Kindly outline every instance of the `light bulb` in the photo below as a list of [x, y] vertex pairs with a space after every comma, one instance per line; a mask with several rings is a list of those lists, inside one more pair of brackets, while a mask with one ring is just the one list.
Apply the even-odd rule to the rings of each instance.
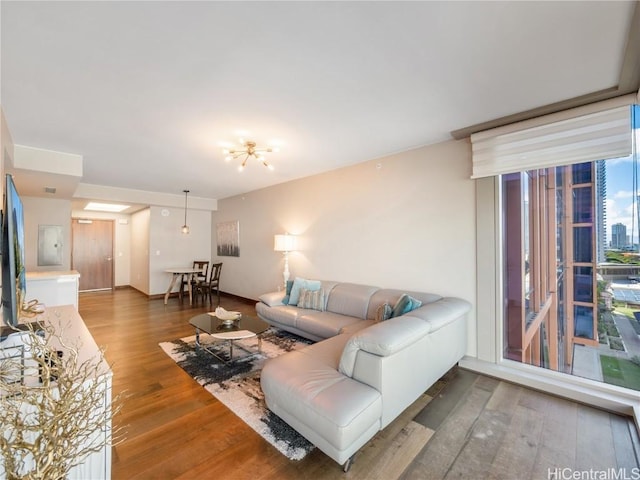
[[242, 165], [241, 164], [238, 168], [238, 171], [241, 172], [244, 170], [244, 166]]

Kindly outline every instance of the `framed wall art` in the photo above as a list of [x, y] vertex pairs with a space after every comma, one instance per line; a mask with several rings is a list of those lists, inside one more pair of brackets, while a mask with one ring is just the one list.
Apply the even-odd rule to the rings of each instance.
[[239, 221], [228, 221], [226, 222], [217, 223], [216, 227], [217, 245], [217, 256], [229, 256], [240, 257], [239, 239]]

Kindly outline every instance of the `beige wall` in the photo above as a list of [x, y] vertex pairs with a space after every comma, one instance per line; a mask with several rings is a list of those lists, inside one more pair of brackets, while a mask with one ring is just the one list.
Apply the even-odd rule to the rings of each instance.
[[149, 238], [150, 208], [131, 214], [131, 247], [130, 252], [131, 256], [130, 285], [145, 294], [149, 294]]
[[181, 235], [180, 228], [184, 222], [184, 209], [153, 206], [131, 215], [94, 212], [73, 211], [74, 218], [113, 219], [115, 226], [114, 264], [115, 286], [130, 285], [148, 295], [165, 293], [171, 277], [163, 271], [167, 268], [178, 266], [190, 266], [195, 259], [211, 259], [211, 215], [209, 211], [191, 209], [188, 211], [189, 235]]
[[[262, 293], [276, 290], [282, 284], [283, 255], [273, 251], [273, 235], [287, 232], [299, 235], [299, 251], [290, 255], [291, 279], [295, 276], [371, 284], [383, 287], [418, 290], [462, 297], [475, 304], [476, 289], [475, 218], [475, 182], [469, 179], [472, 160], [468, 141], [453, 141], [429, 146], [218, 201], [218, 211], [213, 213], [212, 236], [213, 258], [223, 262], [221, 290], [256, 300]], [[216, 257], [215, 227], [218, 222], [240, 220], [240, 257]], [[475, 337], [475, 320], [470, 321], [470, 339]], [[470, 353], [474, 355], [475, 339], [470, 344]]]
[[[71, 269], [71, 200], [34, 197], [20, 196], [24, 207], [25, 241], [25, 260], [27, 272], [40, 271], [65, 271]], [[38, 266], [38, 237], [40, 225], [56, 225], [62, 227], [63, 237], [63, 250], [62, 264], [57, 266]]]
[[181, 228], [184, 223], [184, 209], [151, 206], [150, 210], [149, 225], [149, 288], [150, 294], [156, 294], [165, 293], [172, 277], [164, 270], [173, 267], [191, 267], [194, 260], [211, 260], [211, 211], [188, 209], [187, 222], [190, 228], [190, 232], [187, 236], [181, 233]]

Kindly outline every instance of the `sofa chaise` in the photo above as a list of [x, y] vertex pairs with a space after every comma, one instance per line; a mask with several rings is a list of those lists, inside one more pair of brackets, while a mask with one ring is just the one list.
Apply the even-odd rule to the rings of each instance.
[[[284, 292], [262, 295], [256, 306], [258, 316], [272, 325], [318, 342], [267, 361], [261, 375], [261, 384], [268, 408], [339, 464], [347, 471], [356, 452], [380, 430], [384, 428], [462, 358], [467, 344], [466, 317], [471, 305], [465, 300], [432, 294], [379, 288], [365, 285], [322, 281], [316, 291], [314, 304], [285, 305]], [[408, 296], [414, 308], [387, 319], [388, 313]], [[303, 297], [310, 293], [303, 289]]]

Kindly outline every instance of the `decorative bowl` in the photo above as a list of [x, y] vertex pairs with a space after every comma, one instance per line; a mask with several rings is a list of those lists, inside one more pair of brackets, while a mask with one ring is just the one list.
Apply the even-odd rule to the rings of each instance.
[[228, 311], [221, 307], [217, 307], [213, 313], [216, 317], [222, 321], [230, 321], [232, 322], [236, 320], [241, 317], [241, 312], [237, 311]]
[[241, 315], [239, 315], [234, 318], [220, 319], [222, 325], [228, 326], [232, 325], [239, 319]]

